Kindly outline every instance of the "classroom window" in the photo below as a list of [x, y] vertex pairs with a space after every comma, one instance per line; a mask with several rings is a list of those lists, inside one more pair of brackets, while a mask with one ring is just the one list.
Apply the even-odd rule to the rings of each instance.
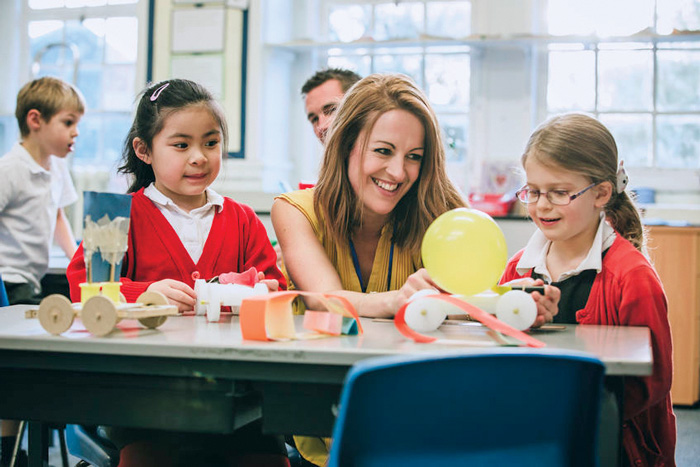
[[80, 133], [71, 165], [75, 174], [87, 167], [94, 167], [113, 172], [121, 155], [122, 145], [131, 123], [131, 111], [136, 93], [138, 52], [139, 24], [140, 19], [136, 7], [140, 0], [29, 0], [25, 12], [31, 77], [56, 76], [76, 85], [84, 95], [87, 103], [87, 111], [79, 126]]
[[[449, 40], [466, 37], [470, 34], [471, 14], [471, 1], [350, 2], [346, 1], [326, 1], [322, 10], [322, 20], [329, 45], [322, 55], [322, 65], [352, 69], [363, 76], [378, 72], [397, 72], [407, 74], [425, 91], [434, 107], [442, 128], [449, 162], [465, 163], [467, 156], [469, 117], [470, 73], [470, 47]], [[347, 43], [366, 40], [367, 45], [343, 45]], [[434, 44], [434, 39], [445, 39], [445, 45]]]
[[[598, 39], [578, 42], [573, 39], [549, 45], [546, 106], [549, 115], [569, 111], [582, 111], [594, 114], [609, 127], [616, 139], [620, 156], [630, 166], [655, 168], [700, 169], [700, 42], [695, 35], [683, 35], [687, 31], [700, 30], [700, 0], [605, 0], [549, 0], [547, 15], [549, 34], [562, 36], [593, 35]], [[607, 10], [605, 16], [594, 13]]]

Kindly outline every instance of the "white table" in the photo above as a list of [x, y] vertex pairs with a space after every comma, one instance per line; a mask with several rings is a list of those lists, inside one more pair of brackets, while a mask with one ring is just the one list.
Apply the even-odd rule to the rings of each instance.
[[[366, 358], [383, 355], [446, 352], [481, 352], [495, 348], [493, 342], [479, 324], [443, 325], [440, 332], [444, 337], [468, 337], [473, 346], [461, 347], [414, 343], [401, 336], [391, 323], [363, 319], [364, 335], [283, 342], [242, 341], [237, 317], [225, 316], [217, 323], [209, 323], [202, 317], [187, 316], [171, 318], [157, 330], [144, 329], [135, 321], [120, 322], [120, 329], [105, 337], [92, 337], [78, 321], [63, 336], [51, 336], [44, 331], [37, 320], [25, 319], [24, 312], [29, 306], [13, 306], [0, 310], [0, 417], [54, 423], [98, 424], [190, 431], [228, 433], [262, 416], [264, 431], [275, 433], [329, 435], [334, 421], [333, 412], [346, 373], [353, 363]], [[548, 344], [541, 352], [568, 350], [589, 352], [604, 361], [607, 376], [616, 377], [650, 375], [653, 368], [649, 333], [646, 328], [599, 326], [567, 326], [565, 330], [535, 332], [535, 336]], [[31, 449], [32, 465], [42, 465], [46, 447]], [[41, 441], [45, 431], [35, 431]]]

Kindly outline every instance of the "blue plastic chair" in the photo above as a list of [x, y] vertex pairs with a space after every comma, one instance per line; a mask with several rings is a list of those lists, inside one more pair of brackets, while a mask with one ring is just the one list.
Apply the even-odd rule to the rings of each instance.
[[522, 349], [505, 349], [486, 354], [480, 353], [442, 356], [383, 357], [365, 360], [355, 365], [347, 375], [334, 431], [329, 466], [498, 466], [598, 466], [597, 437], [604, 372], [604, 366], [598, 359], [582, 354], [558, 354]]
[[98, 467], [116, 467], [119, 463], [119, 450], [107, 439], [99, 434], [99, 428], [90, 426], [72, 425], [66, 425], [65, 431], [68, 450], [72, 456], [79, 458], [82, 462], [77, 465], [92, 465]]
[[9, 306], [9, 301], [2, 277], [0, 274], [0, 307], [4, 307]]

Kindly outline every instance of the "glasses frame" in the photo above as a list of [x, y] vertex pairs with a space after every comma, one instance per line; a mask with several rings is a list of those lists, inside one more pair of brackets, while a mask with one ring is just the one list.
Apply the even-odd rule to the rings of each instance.
[[521, 193], [525, 193], [531, 191], [525, 186], [520, 189], [516, 192], [516, 196], [518, 200], [522, 203], [526, 205], [532, 204], [536, 204], [539, 200], [542, 195], [544, 195], [549, 203], [556, 206], [565, 206], [569, 205], [572, 201], [579, 197], [587, 191], [592, 188], [598, 184], [598, 182], [594, 182], [588, 186], [578, 192], [574, 194], [569, 194], [569, 200], [566, 204], [557, 203], [553, 202], [550, 197], [550, 193], [554, 191], [560, 191], [562, 190], [537, 191], [538, 194], [536, 199], [533, 201], [523, 200], [521, 197]]

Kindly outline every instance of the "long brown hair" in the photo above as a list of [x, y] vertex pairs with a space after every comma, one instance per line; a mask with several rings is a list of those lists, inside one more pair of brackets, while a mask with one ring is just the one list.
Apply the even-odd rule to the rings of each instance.
[[[408, 76], [397, 74], [373, 74], [356, 83], [343, 99], [330, 129], [319, 178], [314, 197], [315, 212], [323, 224], [325, 234], [339, 243], [347, 240], [355, 227], [362, 224], [362, 205], [351, 185], [348, 175], [348, 158], [363, 129], [368, 135], [380, 116], [389, 111], [399, 109], [408, 111], [420, 120], [425, 130], [424, 154], [418, 179], [393, 210], [390, 220], [395, 226], [392, 240], [399, 246], [418, 251], [426, 229], [435, 218], [448, 210], [467, 205], [447, 176], [445, 166], [445, 155], [437, 118], [426, 97]], [[359, 144], [366, 145], [366, 139]]]
[[638, 250], [643, 251], [646, 240], [639, 212], [631, 196], [625, 191], [617, 193], [618, 150], [614, 138], [608, 129], [596, 119], [584, 114], [572, 113], [553, 117], [540, 125], [530, 137], [521, 160], [524, 167], [527, 157], [533, 157], [543, 164], [553, 166], [585, 176], [593, 183], [611, 182], [613, 189], [612, 196], [604, 208], [606, 216], [614, 229], [633, 244]]

